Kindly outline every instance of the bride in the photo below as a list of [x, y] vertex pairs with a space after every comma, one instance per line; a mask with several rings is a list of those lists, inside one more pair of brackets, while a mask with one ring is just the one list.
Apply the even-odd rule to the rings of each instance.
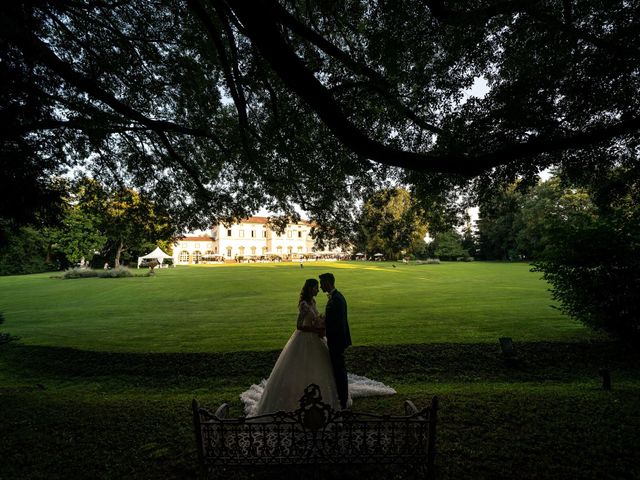
[[[319, 284], [317, 279], [307, 279], [301, 291], [298, 306], [299, 311], [296, 329], [282, 351], [268, 379], [257, 385], [253, 385], [239, 396], [245, 405], [246, 416], [253, 416], [280, 411], [292, 411], [299, 408], [299, 401], [306, 387], [311, 383], [317, 384], [320, 388], [323, 401], [338, 411], [340, 407], [336, 385], [326, 340], [324, 336], [324, 316], [318, 312], [314, 297], [319, 293]], [[350, 397], [384, 395], [395, 394], [395, 390], [379, 382], [355, 375], [349, 374], [349, 387]], [[350, 398], [348, 404], [352, 403]]]

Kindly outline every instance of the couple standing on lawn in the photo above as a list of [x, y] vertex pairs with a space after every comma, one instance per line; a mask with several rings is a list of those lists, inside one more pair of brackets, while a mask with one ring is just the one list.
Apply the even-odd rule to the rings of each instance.
[[[344, 352], [351, 344], [350, 332], [347, 317], [347, 304], [345, 298], [335, 287], [334, 274], [326, 273], [319, 276], [320, 280], [307, 279], [301, 290], [298, 305], [299, 310], [296, 329], [282, 351], [268, 379], [263, 381], [258, 385], [254, 385], [241, 395], [247, 415], [253, 416], [280, 411], [293, 411], [299, 407], [299, 401], [306, 387], [311, 383], [319, 385], [323, 401], [336, 409], [350, 408], [352, 397], [394, 394], [395, 390], [382, 384], [357, 375], [347, 374], [345, 363]], [[315, 300], [320, 288], [327, 294], [328, 300], [324, 314], [319, 313]]]

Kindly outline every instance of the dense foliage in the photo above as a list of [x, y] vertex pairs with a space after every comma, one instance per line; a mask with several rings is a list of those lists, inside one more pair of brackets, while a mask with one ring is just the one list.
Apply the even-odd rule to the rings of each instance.
[[551, 220], [545, 229], [547, 236], [546, 245], [535, 266], [551, 284], [553, 296], [560, 301], [562, 310], [591, 327], [609, 332], [632, 341], [640, 341], [640, 226], [640, 182], [628, 179], [632, 172], [619, 170], [600, 178], [590, 189], [591, 199], [558, 207], [551, 210]]
[[0, 275], [10, 275], [34, 273], [57, 269], [60, 266], [53, 263], [49, 255], [48, 246], [46, 239], [41, 231], [29, 226], [20, 227], [10, 226], [5, 222], [0, 222], [0, 229], [4, 234], [5, 242], [0, 244]]
[[454, 260], [469, 258], [469, 251], [464, 248], [462, 244], [462, 238], [460, 234], [454, 230], [450, 230], [437, 234], [431, 247], [433, 250], [434, 256], [444, 260]]
[[146, 197], [133, 189], [125, 188], [110, 189], [94, 180], [82, 179], [73, 185], [69, 185], [63, 199], [59, 224], [51, 226], [44, 225], [16, 227], [15, 223], [4, 221], [0, 225], [6, 241], [0, 245], [0, 275], [24, 274], [63, 269], [69, 266], [91, 264], [95, 267], [101, 267], [106, 263], [117, 268], [125, 257], [132, 261], [138, 256], [148, 253], [158, 245], [169, 252], [175, 232], [175, 228], [168, 214]]
[[584, 186], [580, 188], [564, 184], [556, 177], [525, 191], [513, 185], [496, 194], [481, 211], [479, 223], [480, 251], [486, 258], [530, 259], [551, 285], [554, 298], [559, 301], [563, 311], [591, 327], [627, 338], [640, 339], [640, 308], [637, 301], [640, 296], [640, 191], [637, 172], [624, 167], [601, 173], [597, 180], [590, 178], [574, 178]]
[[[576, 164], [590, 172], [602, 167], [614, 157], [601, 155], [616, 149], [633, 149], [640, 128], [639, 11], [635, 2], [484, 0], [471, 1], [331, 2], [200, 0], [136, 0], [125, 2], [46, 0], [2, 3], [0, 33], [2, 121], [9, 127], [2, 131], [2, 201], [27, 191], [25, 210], [2, 211], [2, 215], [19, 217], [48, 204], [51, 175], [79, 165], [99, 178], [137, 188], [170, 211], [180, 226], [206, 226], [219, 219], [244, 217], [262, 207], [295, 217], [297, 204], [317, 222], [320, 238], [345, 239], [352, 230], [353, 206], [391, 177], [411, 187], [431, 213], [434, 205], [453, 206], [461, 187], [475, 186], [479, 190], [517, 174], [530, 178], [550, 164]], [[469, 88], [477, 82], [486, 84], [489, 92], [481, 98], [469, 96]]]
[[595, 215], [595, 206], [587, 188], [564, 185], [557, 176], [530, 187], [517, 182], [498, 189], [480, 205], [479, 218], [477, 222], [480, 258], [492, 260], [540, 260], [562, 241], [557, 235], [564, 226], [571, 225], [575, 228], [582, 223], [584, 216]]
[[[121, 187], [110, 189], [94, 180], [82, 179], [76, 186], [70, 200], [71, 204], [67, 218], [79, 217], [83, 221], [92, 225], [91, 233], [82, 232], [83, 225], [68, 229], [70, 235], [76, 238], [81, 238], [86, 245], [80, 254], [91, 255], [92, 250], [98, 252], [105, 258], [113, 262], [116, 267], [120, 265], [122, 255], [126, 253], [135, 256], [152, 251], [158, 243], [163, 248], [167, 249], [175, 232], [171, 218], [161, 207], [157, 207], [149, 198], [133, 189]], [[62, 238], [59, 242], [62, 248], [73, 244]], [[86, 244], [92, 240], [96, 242], [94, 250]]]
[[479, 238], [479, 244], [480, 256], [485, 259], [498, 260], [512, 260], [521, 258], [516, 239], [517, 233], [516, 218], [519, 214], [522, 200], [522, 194], [516, 187], [516, 183], [497, 189], [481, 204], [477, 223]]
[[368, 258], [376, 254], [383, 254], [385, 259], [397, 259], [412, 256], [421, 256], [425, 250], [424, 238], [427, 232], [427, 225], [423, 219], [423, 215], [415, 199], [405, 188], [393, 188], [380, 191], [368, 197], [362, 208], [353, 239], [353, 248]]

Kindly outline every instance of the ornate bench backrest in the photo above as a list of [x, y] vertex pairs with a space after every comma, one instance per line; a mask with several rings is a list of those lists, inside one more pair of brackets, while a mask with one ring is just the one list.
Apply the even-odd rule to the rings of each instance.
[[300, 408], [292, 412], [280, 412], [247, 418], [225, 418], [223, 406], [214, 415], [202, 408], [193, 400], [194, 424], [198, 441], [200, 459], [205, 468], [217, 465], [296, 464], [353, 464], [362, 463], [385, 464], [409, 464], [432, 465], [435, 445], [435, 427], [437, 400], [435, 396], [431, 406], [406, 416], [377, 415], [347, 411], [335, 411], [321, 400], [319, 387], [313, 384], [308, 386], [300, 402]]

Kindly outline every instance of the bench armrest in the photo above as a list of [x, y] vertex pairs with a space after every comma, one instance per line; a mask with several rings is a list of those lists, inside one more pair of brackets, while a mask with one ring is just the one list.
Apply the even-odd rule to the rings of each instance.
[[214, 415], [219, 418], [228, 418], [229, 412], [229, 406], [227, 403], [223, 403], [223, 404], [219, 406], [217, 410], [215, 411]]
[[410, 416], [408, 415], [413, 415], [419, 412], [419, 411], [413, 402], [409, 400], [405, 400], [404, 403], [405, 415]]

